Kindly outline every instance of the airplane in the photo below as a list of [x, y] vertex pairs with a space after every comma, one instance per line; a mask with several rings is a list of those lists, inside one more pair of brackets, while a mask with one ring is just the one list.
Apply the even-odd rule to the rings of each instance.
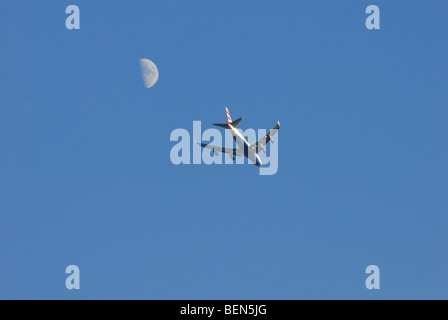
[[220, 152], [229, 154], [232, 160], [234, 160], [236, 156], [244, 156], [249, 159], [252, 163], [259, 167], [263, 165], [258, 153], [260, 148], [265, 154], [266, 152], [265, 146], [270, 140], [273, 144], [275, 142], [272, 138], [277, 132], [280, 127], [279, 120], [275, 127], [267, 134], [257, 142], [250, 144], [248, 142], [241, 133], [236, 128], [243, 118], [241, 117], [234, 121], [232, 121], [230, 114], [226, 107], [227, 120], [228, 118], [227, 124], [220, 124], [214, 123], [213, 125], [227, 129], [230, 129], [232, 136], [239, 148], [238, 149], [224, 148], [207, 144], [196, 142], [200, 146], [205, 148], [212, 149], [216, 157]]

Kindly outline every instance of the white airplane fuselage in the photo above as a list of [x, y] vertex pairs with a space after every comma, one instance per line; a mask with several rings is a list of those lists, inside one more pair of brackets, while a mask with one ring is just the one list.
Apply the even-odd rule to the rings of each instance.
[[240, 150], [244, 151], [244, 156], [248, 158], [251, 162], [257, 166], [262, 166], [262, 162], [259, 156], [255, 151], [254, 149], [250, 148], [250, 145], [244, 137], [239, 130], [234, 127], [233, 127], [231, 123], [228, 123], [229, 128], [233, 137]]

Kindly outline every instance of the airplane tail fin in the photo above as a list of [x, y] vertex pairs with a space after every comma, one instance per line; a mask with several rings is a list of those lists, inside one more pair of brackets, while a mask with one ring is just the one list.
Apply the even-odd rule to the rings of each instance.
[[214, 124], [216, 123], [212, 124], [219, 127], [222, 127], [227, 129], [231, 128], [229, 126], [230, 123], [235, 129], [241, 121], [242, 119], [242, 117], [241, 117], [234, 121], [232, 121], [230, 114], [226, 106], [226, 111], [228, 122], [227, 120], [227, 124]]
[[232, 120], [229, 112], [227, 106], [226, 108], [226, 112], [228, 120], [227, 123], [228, 124], [232, 123]]

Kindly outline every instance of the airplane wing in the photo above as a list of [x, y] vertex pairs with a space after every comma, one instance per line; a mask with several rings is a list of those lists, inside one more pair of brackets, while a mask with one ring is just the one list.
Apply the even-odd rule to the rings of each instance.
[[202, 147], [210, 149], [212, 149], [215, 153], [216, 154], [217, 152], [226, 153], [237, 156], [242, 156], [243, 154], [240, 149], [224, 148], [206, 144], [202, 143], [200, 143], [196, 141], [196, 143]]
[[276, 126], [267, 134], [257, 142], [254, 143], [249, 147], [255, 150], [257, 154], [261, 148], [265, 153], [265, 147], [269, 141], [272, 141], [273, 144], [274, 142], [273, 138], [272, 140], [272, 136], [273, 136], [276, 134], [280, 127], [280, 123], [278, 122]]

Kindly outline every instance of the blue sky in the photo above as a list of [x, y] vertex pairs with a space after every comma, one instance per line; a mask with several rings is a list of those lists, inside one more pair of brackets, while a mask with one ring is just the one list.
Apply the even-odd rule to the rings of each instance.
[[[447, 2], [441, 1], [192, 1], [0, 1], [0, 299], [447, 299], [448, 123]], [[172, 165], [169, 156], [171, 148], [170, 133], [178, 127], [191, 131], [193, 120], [201, 120], [203, 131], [214, 122], [224, 122], [226, 105], [234, 118], [244, 116], [240, 128], [270, 129], [280, 119], [278, 173], [261, 177], [252, 165]], [[148, 90], [143, 87], [138, 59], [149, 58], [159, 67], [159, 82]], [[81, 11], [80, 31], [65, 29], [65, 7], [76, 3]], [[74, 264], [81, 268], [81, 290], [65, 289], [65, 267]], [[365, 8], [372, 3], [380, 6], [380, 30], [365, 29]], [[381, 269], [381, 290], [367, 290], [365, 268], [373, 263]]]

